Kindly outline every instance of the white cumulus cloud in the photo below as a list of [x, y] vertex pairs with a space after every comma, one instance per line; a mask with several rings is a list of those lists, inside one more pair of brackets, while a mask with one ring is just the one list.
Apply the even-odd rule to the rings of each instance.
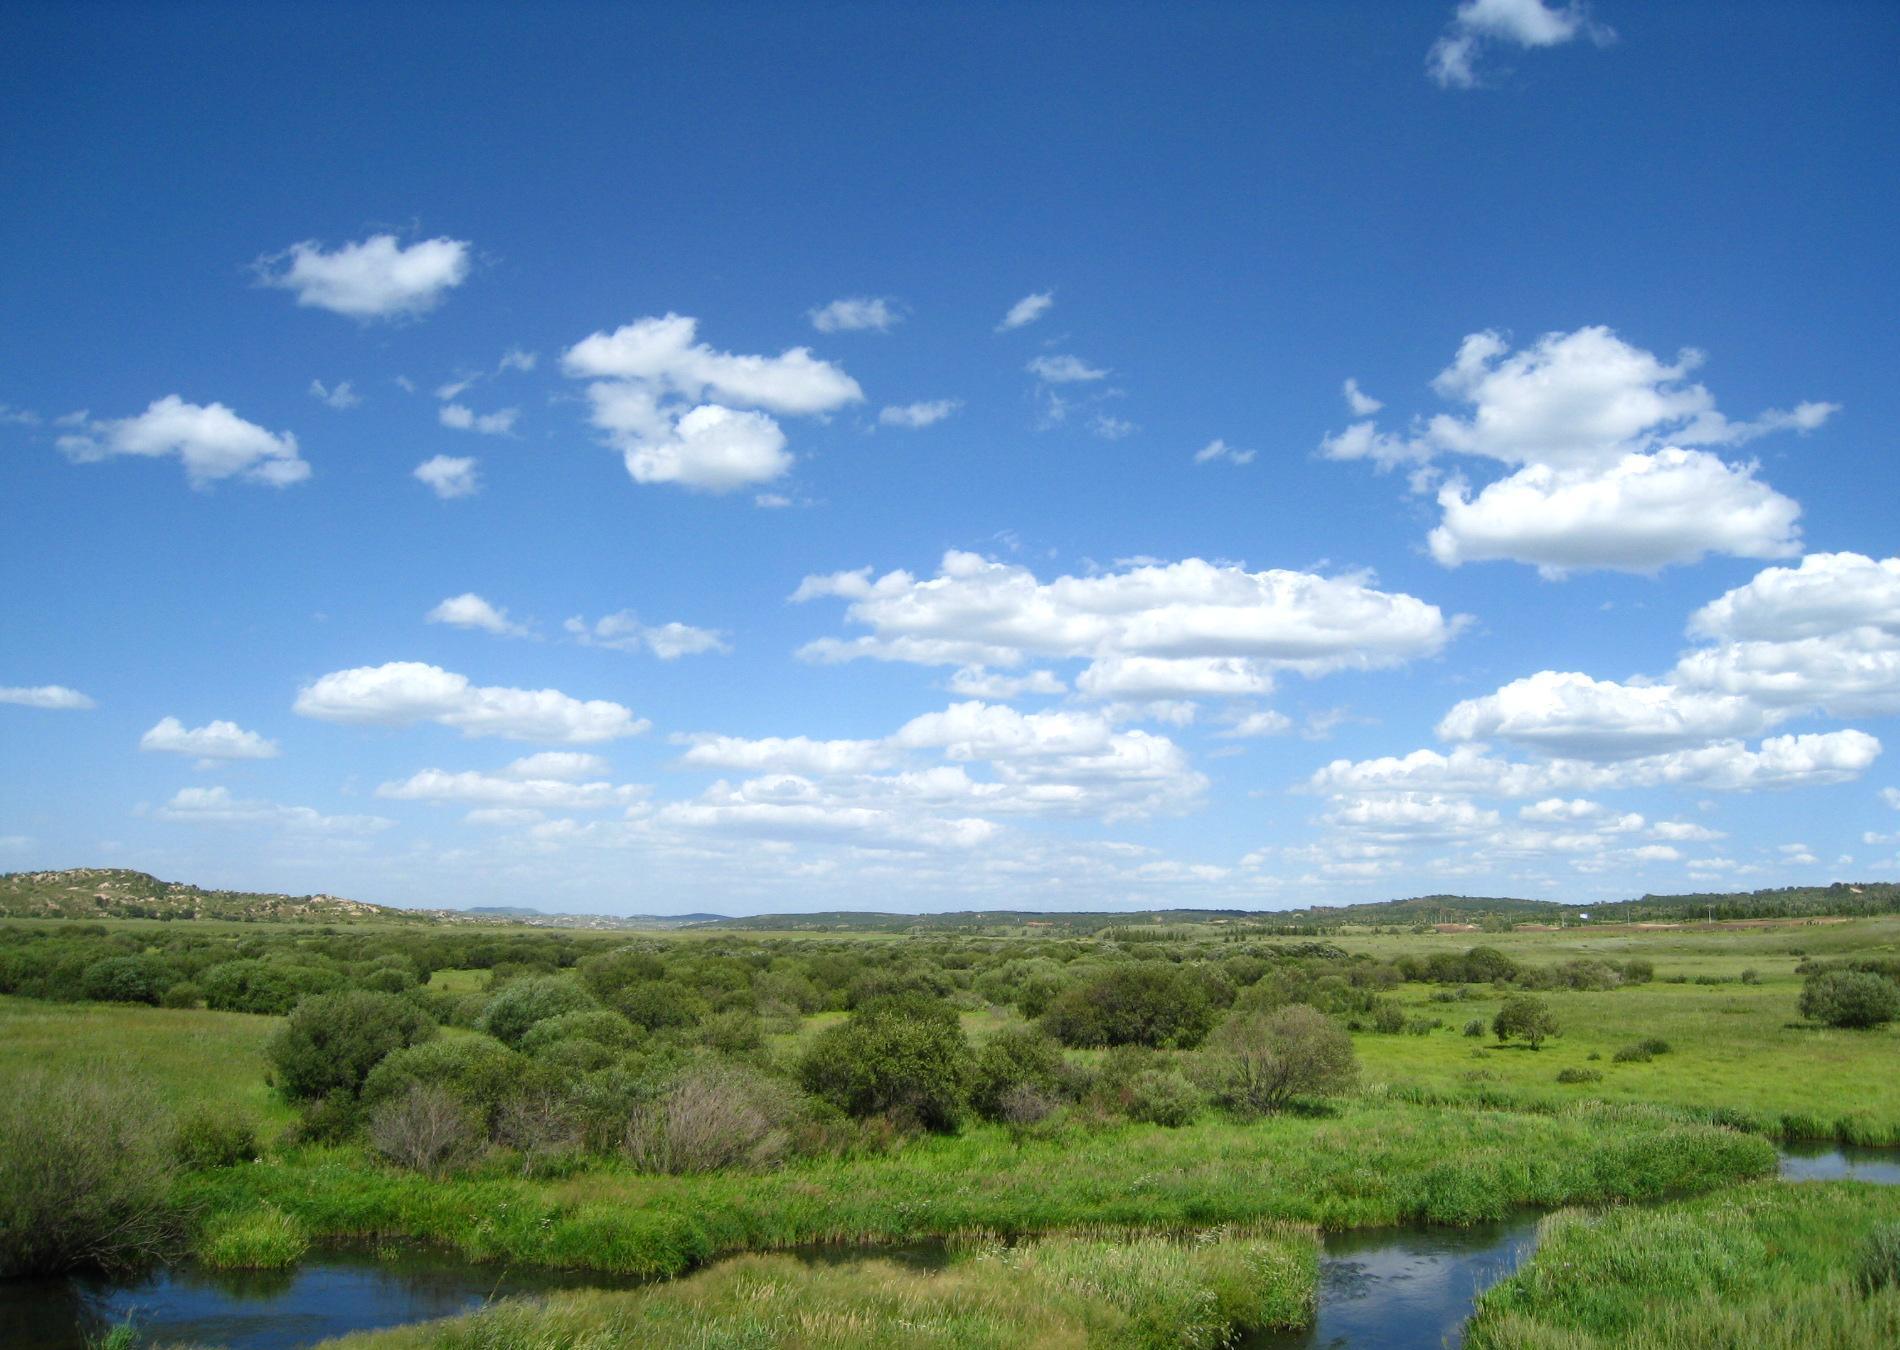
[[412, 472], [414, 477], [429, 487], [440, 499], [450, 500], [471, 496], [481, 490], [476, 458], [437, 455], [418, 465]]
[[1020, 299], [1011, 306], [997, 326], [997, 332], [1013, 330], [1031, 324], [1045, 315], [1054, 304], [1054, 291], [1033, 292]]
[[918, 663], [1011, 669], [1038, 658], [1088, 661], [1079, 686], [1125, 695], [1138, 686], [1145, 695], [1266, 691], [1276, 668], [1316, 675], [1334, 670], [1385, 668], [1441, 651], [1463, 622], [1412, 596], [1377, 590], [1359, 578], [1274, 570], [1250, 573], [1240, 566], [1189, 559], [1175, 563], [1142, 563], [1121, 571], [1042, 582], [1026, 568], [951, 550], [933, 579], [898, 570], [875, 578], [869, 569], [805, 578], [792, 599], [841, 598], [849, 620], [872, 630], [866, 637], [818, 639], [801, 649], [803, 659], [825, 662], [870, 658]]
[[1631, 759], [1756, 733], [1769, 721], [1757, 706], [1740, 697], [1683, 690], [1668, 684], [1624, 684], [1573, 672], [1544, 671], [1511, 682], [1489, 695], [1460, 702], [1438, 723], [1438, 736], [1450, 741], [1484, 741], [1496, 738], [1557, 757], [1593, 760]]
[[401, 726], [427, 721], [457, 729], [469, 737], [491, 736], [517, 740], [577, 744], [595, 743], [641, 734], [651, 725], [620, 704], [602, 700], [579, 700], [553, 689], [534, 690], [476, 686], [467, 677], [421, 662], [393, 662], [378, 666], [347, 669], [322, 676], [300, 690], [293, 708], [299, 715], [342, 724]]
[[1038, 355], [1028, 363], [1027, 369], [1041, 381], [1052, 384], [1062, 384], [1099, 381], [1106, 378], [1110, 371], [1092, 366], [1082, 358], [1070, 354]]
[[525, 637], [531, 634], [527, 627], [508, 618], [506, 609], [496, 607], [479, 595], [469, 592], [443, 600], [425, 615], [425, 622], [485, 631], [498, 636]]
[[1368, 417], [1321, 441], [1327, 458], [1370, 461], [1382, 470], [1412, 464], [1415, 491], [1441, 478], [1440, 456], [1464, 456], [1506, 466], [1508, 474], [1476, 489], [1455, 474], [1437, 490], [1444, 520], [1430, 535], [1431, 551], [1446, 566], [1498, 558], [1532, 563], [1552, 577], [1589, 567], [1648, 572], [1715, 553], [1774, 559], [1799, 552], [1798, 504], [1758, 480], [1754, 463], [1730, 463], [1706, 447], [1735, 445], [1778, 430], [1810, 431], [1824, 423], [1837, 406], [1813, 401], [1739, 422], [1722, 415], [1708, 389], [1689, 378], [1703, 357], [1688, 349], [1669, 362], [1624, 341], [1606, 327], [1593, 326], [1550, 334], [1516, 351], [1496, 332], [1472, 333], [1432, 384], [1439, 396], [1468, 410], [1416, 419], [1406, 431], [1383, 430]]
[[962, 405], [961, 400], [944, 399], [940, 400], [916, 402], [906, 405], [885, 406], [879, 413], [880, 425], [917, 429], [932, 425], [953, 415]]
[[449, 290], [465, 281], [471, 266], [469, 242], [443, 237], [423, 240], [404, 247], [393, 234], [380, 234], [327, 251], [313, 240], [294, 244], [285, 253], [259, 260], [258, 268], [262, 284], [295, 292], [297, 304], [365, 320], [419, 315], [437, 306]]
[[512, 407], [480, 415], [461, 403], [448, 402], [438, 410], [438, 419], [443, 426], [454, 429], [471, 431], [479, 434], [504, 436], [512, 434], [520, 410]]
[[310, 466], [300, 458], [297, 439], [289, 432], [275, 434], [244, 419], [223, 404], [198, 405], [171, 394], [153, 402], [142, 414], [122, 419], [86, 423], [84, 429], [59, 436], [58, 447], [76, 462], [93, 462], [116, 456], [157, 458], [175, 455], [182, 462], [190, 486], [200, 489], [231, 476], [280, 488], [301, 482], [310, 477]]
[[630, 609], [600, 618], [591, 626], [578, 617], [568, 619], [563, 627], [581, 644], [631, 652], [644, 650], [664, 660], [712, 652], [728, 653], [732, 650], [725, 633], [673, 621], [657, 625], [644, 624]]
[[528, 778], [513, 774], [493, 775], [475, 771], [453, 772], [430, 768], [418, 772], [405, 780], [382, 783], [375, 792], [379, 798], [461, 804], [484, 808], [508, 808], [542, 810], [601, 810], [628, 806], [645, 795], [643, 789], [630, 785], [615, 785], [606, 781], [577, 782], [562, 778]]
[[1885, 715], [1900, 712], [1900, 558], [1877, 560], [1854, 553], [1810, 554], [1795, 567], [1771, 567], [1694, 613], [1689, 624], [1690, 633], [1708, 643], [1683, 655], [1672, 677], [1687, 686], [1741, 696], [1786, 715], [1814, 709], [1838, 716]]
[[1465, 0], [1457, 6], [1447, 30], [1434, 44], [1426, 56], [1429, 76], [1442, 88], [1470, 89], [1479, 86], [1478, 60], [1487, 47], [1501, 43], [1528, 49], [1560, 46], [1584, 35], [1601, 48], [1615, 41], [1614, 31], [1594, 21], [1581, 0], [1553, 8], [1542, 0]]
[[793, 464], [784, 433], [771, 415], [817, 416], [862, 400], [862, 389], [843, 371], [799, 346], [774, 357], [726, 354], [696, 340], [696, 320], [670, 313], [588, 336], [564, 353], [563, 365], [569, 376], [586, 380], [594, 425], [622, 452], [630, 475], [640, 483], [670, 483], [717, 494], [783, 477]]
[[177, 717], [166, 716], [140, 738], [140, 750], [185, 754], [208, 760], [267, 759], [280, 755], [280, 746], [258, 733], [243, 729], [232, 721], [214, 720], [201, 727], [187, 729]]
[[903, 319], [902, 311], [889, 299], [880, 297], [848, 297], [836, 299], [807, 313], [813, 328], [822, 333], [849, 331], [887, 331]]
[[96, 707], [94, 699], [76, 690], [59, 684], [30, 687], [0, 687], [0, 704], [12, 704], [48, 710], [87, 710]]

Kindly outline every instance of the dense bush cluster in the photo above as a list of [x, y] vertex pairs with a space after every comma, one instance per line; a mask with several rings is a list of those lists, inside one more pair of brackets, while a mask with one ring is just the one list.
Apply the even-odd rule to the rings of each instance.
[[1874, 961], [1831, 964], [1809, 970], [1799, 1004], [1802, 1016], [1829, 1026], [1853, 1029], [1875, 1028], [1900, 1019], [1900, 962]]

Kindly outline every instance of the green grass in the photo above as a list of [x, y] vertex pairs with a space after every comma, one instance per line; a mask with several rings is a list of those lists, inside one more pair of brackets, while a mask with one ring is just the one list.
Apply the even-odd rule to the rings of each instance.
[[1736, 923], [1655, 928], [1620, 925], [1541, 931], [1370, 934], [1348, 933], [1326, 938], [1350, 952], [1363, 952], [1385, 959], [1443, 951], [1460, 952], [1477, 945], [1497, 948], [1518, 962], [1543, 965], [1578, 959], [1622, 960], [1640, 957], [1654, 962], [1658, 977], [1679, 974], [1735, 977], [1748, 968], [1786, 973], [1801, 959], [1800, 953], [1815, 957], [1900, 953], [1900, 914], [1867, 918], [1804, 920], [1754, 927]]
[[281, 1019], [234, 1013], [158, 1009], [135, 1005], [44, 1002], [0, 995], [0, 1086], [13, 1076], [37, 1068], [65, 1074], [88, 1062], [109, 1061], [145, 1080], [176, 1115], [198, 1105], [250, 1120], [263, 1138], [276, 1134], [295, 1114], [266, 1086], [263, 1047]]
[[1761, 1350], [1855, 1350], [1900, 1344], [1900, 1287], [1866, 1292], [1855, 1282], [1862, 1257], [1881, 1225], [1900, 1219], [1900, 1190], [1847, 1182], [1754, 1185], [1653, 1209], [1616, 1209], [1596, 1215], [1565, 1211], [1545, 1219], [1537, 1252], [1516, 1274], [1484, 1293], [1466, 1334], [1468, 1350], [1594, 1350], [1638, 1344], [1658, 1350], [1710, 1350], [1735, 1346]]
[[196, 1175], [186, 1181], [183, 1201], [209, 1214], [273, 1205], [300, 1220], [316, 1237], [408, 1237], [451, 1245], [473, 1259], [670, 1276], [721, 1255], [829, 1243], [876, 1243], [955, 1235], [1017, 1236], [1100, 1228], [1164, 1233], [1285, 1219], [1341, 1229], [1423, 1219], [1464, 1224], [1500, 1217], [1519, 1207], [1654, 1199], [1772, 1173], [1776, 1157], [1765, 1141], [1639, 1108], [1579, 1108], [1548, 1116], [1355, 1102], [1333, 1118], [1280, 1117], [1246, 1125], [1211, 1119], [1180, 1130], [1131, 1125], [1016, 1144], [997, 1126], [915, 1141], [886, 1156], [792, 1164], [776, 1170], [661, 1178], [607, 1165], [561, 1181], [527, 1181], [499, 1169], [440, 1182], [376, 1166], [360, 1148], [304, 1149], [263, 1163]]
[[194, 1248], [201, 1263], [217, 1269], [280, 1269], [296, 1265], [310, 1248], [309, 1235], [300, 1221], [269, 1205], [254, 1209], [216, 1214], [205, 1227]]
[[466, 969], [439, 969], [432, 972], [427, 982], [430, 989], [441, 993], [460, 994], [482, 992], [487, 988], [490, 975], [488, 970], [476, 968]]
[[1194, 1241], [1055, 1239], [1010, 1247], [989, 1245], [959, 1253], [943, 1271], [923, 1271], [878, 1259], [812, 1265], [784, 1256], [745, 1256], [686, 1279], [638, 1291], [570, 1295], [502, 1305], [465, 1317], [330, 1342], [340, 1350], [575, 1350], [638, 1345], [851, 1347], [1165, 1346], [1212, 1350], [1245, 1331], [1296, 1328], [1311, 1320], [1317, 1286], [1317, 1234], [1285, 1227], [1246, 1235], [1213, 1232]]
[[[1796, 1007], [1801, 982], [1784, 969], [1753, 985], [1646, 984], [1602, 992], [1541, 993], [1563, 1030], [1536, 1052], [1459, 1034], [1468, 1018], [1492, 1019], [1502, 999], [1488, 986], [1473, 987], [1479, 997], [1451, 1003], [1430, 1003], [1431, 986], [1403, 985], [1391, 995], [1409, 1014], [1443, 1018], [1447, 1027], [1422, 1036], [1361, 1034], [1354, 1037], [1366, 1082], [1423, 1090], [1432, 1097], [1540, 1107], [1587, 1098], [1656, 1103], [1728, 1114], [1722, 1118], [1768, 1133], [1880, 1143], [1900, 1142], [1900, 1026], [1866, 1032], [1802, 1026]], [[1614, 1063], [1615, 1050], [1648, 1036], [1661, 1036], [1672, 1049], [1646, 1063]], [[1554, 1080], [1561, 1069], [1586, 1067], [1603, 1071], [1603, 1081], [1565, 1087]]]

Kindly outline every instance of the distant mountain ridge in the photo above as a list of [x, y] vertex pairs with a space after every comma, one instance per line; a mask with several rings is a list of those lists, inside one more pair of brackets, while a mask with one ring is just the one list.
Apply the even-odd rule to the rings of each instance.
[[709, 913], [625, 916], [544, 912], [526, 905], [494, 905], [459, 909], [385, 906], [326, 894], [304, 895], [206, 889], [129, 869], [78, 868], [0, 874], [0, 918], [215, 920], [247, 922], [505, 924], [598, 931], [696, 928], [726, 931], [772, 931], [928, 933], [1022, 931], [1083, 934], [1181, 924], [1231, 925], [1261, 932], [1291, 935], [1327, 932], [1344, 926], [1498, 928], [1527, 924], [1671, 923], [1900, 912], [1900, 884], [1888, 882], [1845, 883], [1744, 892], [1649, 895], [1629, 900], [1580, 905], [1521, 898], [1442, 895], [1282, 911], [1195, 909], [1128, 911], [979, 910], [926, 914], [837, 911], [733, 917]]

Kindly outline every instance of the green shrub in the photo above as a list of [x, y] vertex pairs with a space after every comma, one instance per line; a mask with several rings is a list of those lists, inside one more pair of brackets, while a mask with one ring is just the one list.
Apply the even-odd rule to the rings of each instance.
[[1636, 1043], [1651, 1056], [1660, 1056], [1670, 1052], [1671, 1046], [1667, 1040], [1657, 1037], [1648, 1037]]
[[1402, 1009], [1395, 1004], [1381, 1001], [1374, 1009], [1371, 1024], [1373, 1031], [1383, 1034], [1395, 1034], [1405, 1030], [1406, 1018]]
[[1294, 1004], [1270, 1013], [1236, 1013], [1215, 1029], [1200, 1057], [1201, 1070], [1216, 1099], [1237, 1110], [1255, 1114], [1280, 1110], [1296, 1098], [1334, 1095], [1351, 1090], [1359, 1073], [1350, 1036], [1331, 1019], [1307, 1006]]
[[340, 1092], [354, 1097], [371, 1071], [388, 1054], [434, 1035], [435, 1026], [414, 1004], [394, 995], [365, 991], [347, 991], [313, 996], [300, 1002], [268, 1044], [267, 1053], [279, 1090], [292, 1101], [316, 1100]]
[[54, 1273], [80, 1268], [129, 1269], [160, 1259], [171, 1251], [180, 1226], [170, 1198], [173, 1170], [164, 1118], [152, 1095], [117, 1069], [98, 1066], [52, 1073], [32, 1069], [12, 1076], [0, 1101], [0, 1275]]
[[198, 1240], [196, 1254], [202, 1263], [216, 1269], [282, 1269], [296, 1264], [311, 1246], [308, 1231], [300, 1221], [269, 1204], [257, 1208], [214, 1216]]
[[955, 1131], [965, 1108], [973, 1058], [954, 1009], [944, 1002], [914, 995], [874, 1001], [855, 1010], [847, 1021], [821, 1032], [799, 1063], [799, 1075], [806, 1089], [856, 1118], [884, 1114], [911, 1119], [928, 1130]]
[[764, 1045], [764, 1028], [757, 1014], [747, 1009], [735, 1009], [713, 1015], [698, 1030], [699, 1039], [710, 1049], [726, 1055], [745, 1055], [761, 1050]]
[[518, 1049], [533, 1055], [556, 1042], [571, 1040], [590, 1041], [613, 1050], [624, 1050], [637, 1044], [642, 1039], [640, 1030], [621, 1015], [606, 1009], [597, 1008], [561, 1014], [537, 1022], [522, 1036]]
[[1043, 1032], [1033, 1027], [1009, 1027], [997, 1032], [976, 1053], [973, 1064], [970, 1097], [971, 1108], [983, 1119], [1002, 1120], [1008, 1115], [1033, 1114], [1035, 1099], [1050, 1102], [1061, 1099], [1067, 1084], [1067, 1064], [1060, 1046]]
[[628, 1122], [622, 1148], [632, 1165], [644, 1171], [678, 1175], [738, 1166], [759, 1166], [775, 1161], [787, 1152], [792, 1140], [791, 1128], [800, 1111], [796, 1092], [788, 1085], [740, 1065], [715, 1062], [696, 1065], [677, 1074], [657, 1097], [641, 1106]]
[[553, 976], [512, 980], [491, 998], [480, 1019], [480, 1028], [510, 1047], [518, 1046], [536, 1024], [563, 1015], [586, 1011], [596, 1006], [587, 991], [569, 979]]
[[162, 991], [172, 982], [172, 973], [165, 963], [147, 955], [129, 955], [103, 958], [87, 966], [80, 980], [85, 997], [96, 1001], [158, 1005]]
[[1515, 1038], [1524, 1039], [1535, 1051], [1543, 1040], [1558, 1033], [1558, 1026], [1545, 1001], [1530, 995], [1519, 995], [1507, 998], [1493, 1021], [1493, 1032], [1501, 1044]]
[[441, 1087], [478, 1112], [486, 1125], [492, 1127], [507, 1102], [533, 1083], [533, 1065], [523, 1056], [484, 1036], [458, 1036], [429, 1040], [391, 1053], [370, 1072], [360, 1093], [365, 1104], [373, 1109], [407, 1094], [412, 1086]]
[[160, 1006], [170, 1009], [196, 1009], [204, 1003], [204, 993], [198, 985], [190, 982], [178, 982], [168, 987], [160, 997]]
[[1597, 1082], [1603, 1079], [1602, 1071], [1594, 1069], [1575, 1067], [1566, 1067], [1558, 1072], [1555, 1080], [1561, 1084], [1577, 1084]]
[[1612, 1055], [1612, 1063], [1649, 1063], [1653, 1058], [1651, 1052], [1641, 1043], [1619, 1047]]
[[1481, 1018], [1474, 1018], [1467, 1021], [1463, 1029], [1463, 1036], [1475, 1038], [1483, 1037], [1487, 1029], [1486, 1022]]
[[172, 1155], [180, 1166], [188, 1170], [204, 1170], [249, 1162], [259, 1156], [255, 1133], [250, 1123], [201, 1107], [181, 1119], [172, 1135]]
[[441, 1084], [410, 1083], [401, 1094], [383, 1101], [369, 1112], [368, 1138], [375, 1151], [398, 1166], [438, 1177], [476, 1154], [485, 1139], [484, 1125], [477, 1111]]
[[1202, 1040], [1218, 1014], [1205, 982], [1192, 973], [1165, 963], [1146, 961], [1112, 969], [1064, 989], [1052, 999], [1041, 1019], [1045, 1030], [1065, 1045], [1084, 1047], [1135, 1045], [1155, 1047], [1192, 1048]]
[[1806, 979], [1799, 1007], [1803, 1017], [1835, 1027], [1857, 1029], [1875, 1028], [1900, 1018], [1900, 984], [1882, 975], [1867, 971], [1829, 969], [1812, 974]]
[[343, 978], [332, 970], [251, 959], [242, 959], [215, 965], [199, 976], [208, 1009], [275, 1015], [286, 1014], [303, 998], [337, 989]]
[[1202, 1094], [1178, 1069], [1156, 1068], [1142, 1071], [1129, 1080], [1124, 1097], [1124, 1112], [1130, 1120], [1173, 1128], [1189, 1125], [1200, 1113], [1205, 1100]]

